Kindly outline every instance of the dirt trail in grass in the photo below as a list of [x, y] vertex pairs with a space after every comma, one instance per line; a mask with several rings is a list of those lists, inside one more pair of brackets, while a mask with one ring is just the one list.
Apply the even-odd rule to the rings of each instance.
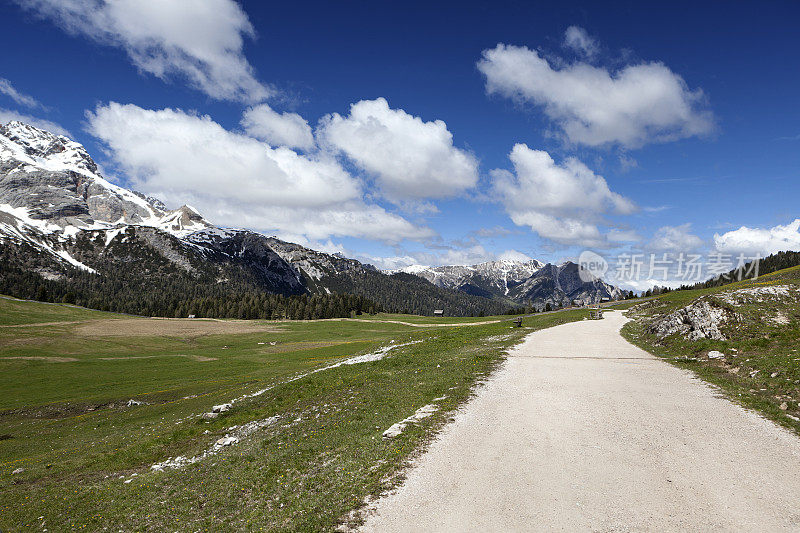
[[275, 324], [262, 321], [234, 320], [200, 319], [135, 318], [128, 319], [108, 319], [87, 321], [76, 327], [76, 334], [90, 336], [172, 336], [179, 337], [221, 334], [275, 333], [282, 332], [283, 328]]
[[426, 323], [415, 323], [403, 321], [387, 319], [364, 319], [342, 318], [335, 319], [327, 319], [311, 320], [314, 321], [345, 321], [352, 322], [375, 323], [389, 323], [424, 328], [448, 327], [459, 326], [474, 326], [492, 324], [500, 322], [505, 320], [510, 322], [511, 318], [499, 319], [475, 322], [464, 322], [450, 323], [446, 322]]
[[505, 365], [443, 431], [409, 472], [407, 480], [397, 492], [380, 500], [364, 527], [364, 531], [609, 531], [678, 530], [798, 531], [800, 523], [800, 438], [719, 396], [705, 383], [627, 343], [618, 333], [626, 319], [619, 313], [607, 313], [603, 320], [572, 323], [533, 333], [510, 355]]
[[32, 323], [20, 324], [0, 325], [0, 328], [25, 328], [38, 327], [57, 326], [78, 324], [86, 321], [84, 319], [79, 321], [67, 321], [45, 322], [34, 322]]

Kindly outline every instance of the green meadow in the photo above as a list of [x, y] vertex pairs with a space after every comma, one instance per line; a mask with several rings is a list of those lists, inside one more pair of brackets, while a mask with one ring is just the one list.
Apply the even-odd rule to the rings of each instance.
[[[402, 480], [403, 466], [423, 449], [434, 433], [473, 392], [476, 385], [502, 362], [505, 351], [533, 330], [583, 318], [585, 311], [569, 311], [525, 317], [522, 329], [513, 327], [513, 317], [489, 317], [478, 319], [433, 319], [403, 315], [375, 315], [351, 320], [293, 321], [173, 320], [130, 317], [72, 307], [0, 298], [0, 531], [42, 530], [205, 531], [243, 530], [268, 531], [326, 531], [359, 522], [358, 508]], [[383, 432], [427, 404], [437, 405], [435, 414], [409, 426], [398, 437], [383, 439]], [[335, 363], [391, 345], [411, 343], [386, 352], [382, 359], [332, 367]], [[157, 472], [151, 466], [175, 457], [200, 458], [195, 462]], [[213, 419], [203, 417], [212, 407], [240, 399]], [[214, 445], [228, 434], [240, 440], [228, 446]]]

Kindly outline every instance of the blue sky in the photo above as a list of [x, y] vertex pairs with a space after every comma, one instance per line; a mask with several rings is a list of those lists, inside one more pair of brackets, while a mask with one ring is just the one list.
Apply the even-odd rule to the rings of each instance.
[[112, 178], [124, 185], [163, 197], [172, 207], [189, 202], [217, 224], [257, 229], [329, 251], [339, 251], [388, 267], [412, 264], [470, 263], [501, 257], [529, 257], [556, 262], [590, 248], [610, 257], [620, 253], [764, 253], [800, 247], [797, 223], [800, 163], [800, 34], [795, 30], [800, 8], [795, 2], [739, 3], [674, 2], [655, 8], [632, 3], [576, 3], [563, 7], [522, 2], [462, 3], [272, 3], [225, 0], [159, 2], [78, 0], [23, 0], [1, 3], [0, 122], [16, 117], [55, 123], [85, 145]]

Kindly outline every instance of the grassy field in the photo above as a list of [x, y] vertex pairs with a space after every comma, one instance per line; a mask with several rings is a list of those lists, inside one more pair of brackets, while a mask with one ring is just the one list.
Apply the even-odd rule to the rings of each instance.
[[[507, 316], [477, 320], [445, 318], [464, 326], [416, 327], [388, 321], [429, 323], [428, 319], [396, 315], [365, 317], [367, 321], [344, 320], [291, 322], [148, 319], [0, 298], [0, 530], [129, 530], [216, 531], [224, 530], [329, 531], [344, 523], [358, 523], [357, 508], [401, 480], [404, 464], [423, 449], [433, 433], [503, 359], [504, 351], [532, 330], [582, 318], [586, 311], [568, 311], [525, 318], [524, 328], [512, 328]], [[382, 438], [383, 431], [429, 403], [438, 409], [391, 440]], [[335, 363], [388, 346], [418, 341], [389, 351], [383, 359], [332, 367]], [[192, 464], [154, 472], [152, 465], [178, 456], [203, 458]], [[241, 398], [217, 418], [207, 419], [200, 415], [236, 398]], [[237, 444], [215, 447], [214, 442], [228, 435], [241, 437]], [[488, 324], [469, 326], [469, 322], [499, 320]]]
[[[800, 305], [795, 290], [800, 288], [800, 266], [759, 277], [756, 281], [749, 280], [711, 289], [672, 292], [632, 309], [630, 313], [637, 320], [627, 323], [622, 333], [630, 341], [678, 366], [691, 370], [703, 379], [717, 386], [731, 399], [746, 407], [755, 409], [782, 425], [800, 433], [800, 321]], [[660, 339], [648, 331], [648, 326], [656, 319], [690, 304], [701, 297], [739, 315], [740, 320], [729, 323], [721, 330], [727, 340], [689, 340], [677, 334]], [[731, 303], [731, 295], [736, 291], [762, 287], [789, 287], [789, 296], [783, 297], [746, 298]], [[725, 357], [709, 358], [707, 354], [713, 350], [721, 352]]]
[[72, 321], [83, 319], [117, 318], [121, 315], [91, 310], [79, 307], [60, 304], [44, 304], [31, 306], [28, 302], [5, 296], [0, 295], [0, 325], [11, 325], [54, 322], [67, 320]]

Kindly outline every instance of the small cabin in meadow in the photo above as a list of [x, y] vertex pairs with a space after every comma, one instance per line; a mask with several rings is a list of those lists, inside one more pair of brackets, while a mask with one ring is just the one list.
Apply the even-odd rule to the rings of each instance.
[[434, 317], [443, 317], [443, 315], [444, 311], [440, 309], [436, 309], [438, 310], [434, 310]]

